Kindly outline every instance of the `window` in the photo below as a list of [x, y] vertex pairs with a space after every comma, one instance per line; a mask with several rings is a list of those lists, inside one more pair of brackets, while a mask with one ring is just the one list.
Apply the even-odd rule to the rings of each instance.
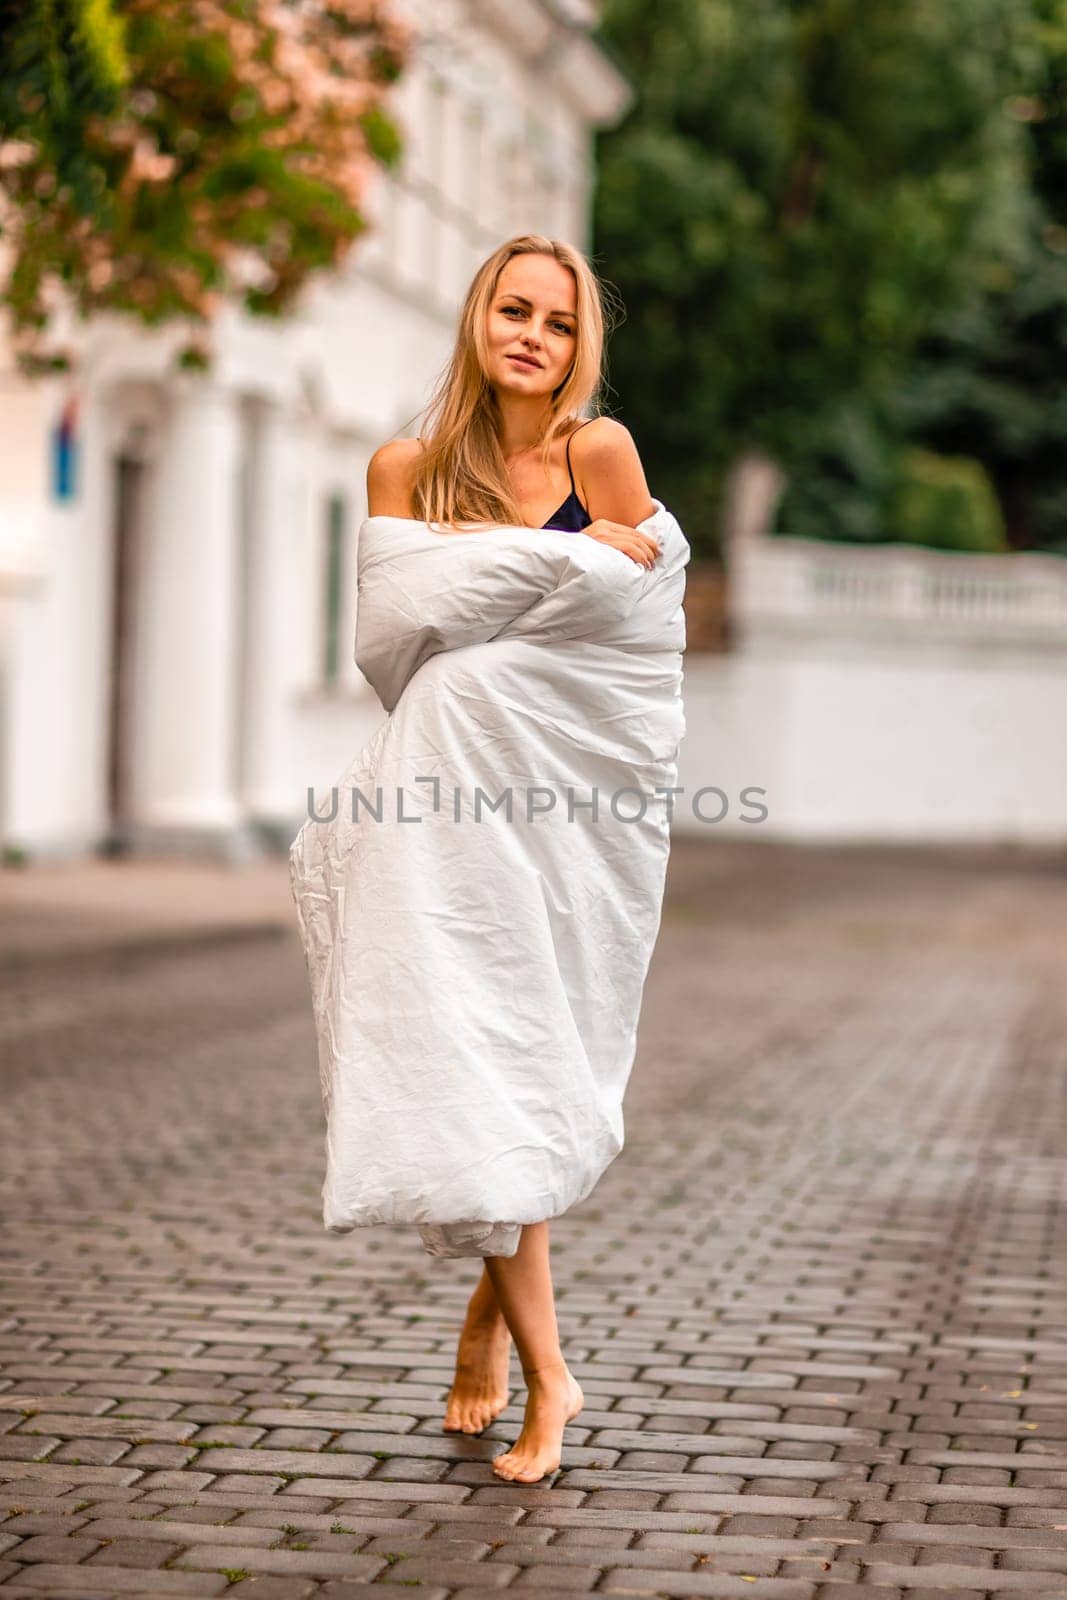
[[326, 558], [324, 591], [325, 609], [323, 640], [323, 678], [326, 686], [335, 686], [338, 682], [340, 667], [340, 642], [343, 600], [345, 589], [345, 564], [346, 500], [343, 492], [335, 491], [329, 494], [326, 504], [327, 516], [325, 551]]
[[484, 113], [480, 105], [474, 104], [467, 108], [463, 122], [463, 151], [460, 164], [463, 186], [462, 203], [469, 216], [480, 222], [483, 218], [485, 176], [483, 171], [485, 122]]
[[441, 78], [435, 75], [430, 80], [425, 105], [426, 122], [424, 132], [426, 156], [425, 169], [431, 186], [439, 196], [444, 193], [448, 179], [446, 168], [445, 127], [449, 108], [447, 102], [447, 86]]

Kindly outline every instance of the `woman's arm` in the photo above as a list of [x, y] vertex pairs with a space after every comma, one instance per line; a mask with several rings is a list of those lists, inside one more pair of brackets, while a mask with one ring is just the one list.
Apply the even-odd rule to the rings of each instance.
[[418, 438], [389, 441], [377, 449], [368, 464], [367, 485], [368, 516], [393, 516], [411, 519], [411, 486], [413, 469], [421, 448]]
[[653, 566], [660, 549], [658, 539], [639, 531], [637, 525], [656, 512], [635, 443], [626, 427], [614, 419], [604, 417], [595, 419], [574, 434], [571, 457], [580, 498], [592, 519], [584, 534], [618, 549], [646, 568]]
[[580, 497], [593, 520], [603, 519], [633, 527], [653, 514], [654, 508], [637, 447], [628, 429], [616, 419], [599, 416], [573, 436], [571, 458]]

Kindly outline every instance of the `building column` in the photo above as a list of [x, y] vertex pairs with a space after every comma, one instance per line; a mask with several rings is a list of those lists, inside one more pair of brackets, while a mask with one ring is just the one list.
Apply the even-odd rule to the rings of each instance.
[[182, 377], [175, 382], [170, 412], [156, 461], [146, 515], [141, 638], [136, 704], [136, 749], [133, 787], [135, 844], [162, 840], [181, 848], [204, 843], [233, 854], [243, 816], [237, 788], [237, 700], [239, 633], [239, 549], [242, 424], [237, 399], [203, 377]]
[[289, 828], [294, 809], [289, 730], [298, 667], [297, 608], [295, 602], [299, 581], [297, 554], [306, 536], [302, 439], [298, 421], [277, 403], [257, 404], [250, 414], [250, 443], [245, 484], [241, 569], [244, 626], [241, 654], [239, 792], [248, 816], [262, 827]]

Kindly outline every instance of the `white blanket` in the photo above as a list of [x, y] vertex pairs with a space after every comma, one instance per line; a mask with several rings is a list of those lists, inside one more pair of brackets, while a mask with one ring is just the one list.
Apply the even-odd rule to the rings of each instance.
[[[659, 501], [641, 529], [660, 538], [662, 551], [651, 570], [581, 532], [504, 525], [467, 533], [438, 532], [423, 522], [375, 515], [362, 523], [358, 543], [355, 659], [390, 714], [336, 783], [336, 817], [305, 821], [290, 848], [290, 877], [311, 986], [327, 1132], [322, 1220], [333, 1233], [383, 1223], [418, 1224], [425, 1249], [436, 1255], [513, 1255], [523, 1224], [557, 1216], [585, 1198], [623, 1145], [623, 1095], [633, 1061], [641, 995], [659, 925], [669, 841], [669, 796], [685, 724], [681, 694], [685, 624], [681, 605], [690, 548], [675, 518]], [[318, 793], [317, 813], [329, 817], [331, 796]]]

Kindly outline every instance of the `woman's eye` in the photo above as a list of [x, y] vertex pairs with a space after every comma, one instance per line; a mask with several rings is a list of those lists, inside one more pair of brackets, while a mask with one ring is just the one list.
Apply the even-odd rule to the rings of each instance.
[[504, 314], [508, 314], [512, 312], [515, 312], [521, 315], [521, 309], [516, 306], [508, 306], [503, 308]]
[[552, 325], [560, 332], [564, 334], [570, 334], [572, 330], [569, 325], [563, 324], [558, 322]]

